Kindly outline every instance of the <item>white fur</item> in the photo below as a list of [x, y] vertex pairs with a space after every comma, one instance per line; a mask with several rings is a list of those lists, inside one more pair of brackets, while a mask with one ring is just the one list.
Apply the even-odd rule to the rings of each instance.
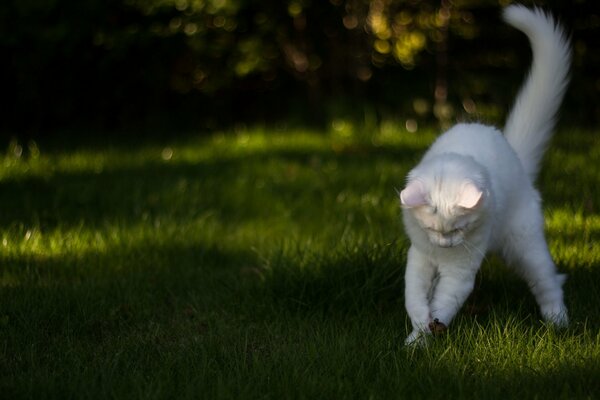
[[544, 319], [560, 326], [568, 325], [567, 311], [563, 301], [562, 285], [565, 277], [557, 273], [544, 237], [544, 224], [539, 195], [533, 185], [544, 150], [552, 132], [555, 114], [565, 92], [570, 56], [570, 48], [561, 29], [550, 16], [537, 9], [530, 10], [518, 4], [504, 9], [504, 18], [510, 24], [526, 33], [532, 45], [534, 57], [532, 69], [509, 116], [504, 136], [495, 128], [479, 124], [458, 124], [439, 137], [416, 167], [409, 173], [407, 185], [401, 193], [404, 224], [412, 244], [408, 254], [405, 282], [406, 308], [414, 329], [405, 342], [420, 342], [429, 332], [429, 325], [435, 318], [446, 325], [450, 323], [472, 290], [476, 274], [487, 251], [499, 251], [527, 282], [539, 305]]
[[525, 33], [531, 42], [533, 55], [533, 64], [529, 77], [520, 92], [505, 125], [504, 132], [506, 138], [518, 154], [525, 170], [533, 181], [537, 175], [540, 162], [551, 136], [555, 123], [555, 116], [567, 87], [571, 56], [570, 46], [563, 32], [551, 16], [538, 9], [531, 10], [519, 5], [505, 8], [503, 16], [506, 22]]

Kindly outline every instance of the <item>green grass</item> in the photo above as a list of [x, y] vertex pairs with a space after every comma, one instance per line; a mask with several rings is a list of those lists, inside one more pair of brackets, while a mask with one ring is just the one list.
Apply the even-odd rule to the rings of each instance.
[[528, 288], [492, 255], [484, 263], [473, 294], [445, 336], [435, 340], [425, 349], [405, 349], [402, 344], [409, 327], [403, 304], [403, 272], [408, 242], [402, 231], [395, 189], [401, 188], [404, 177], [436, 135], [428, 130], [412, 134], [387, 124], [372, 134], [357, 134], [339, 121], [331, 133], [255, 129], [209, 136], [104, 145], [87, 143], [10, 145], [0, 164], [0, 398], [78, 398], [229, 398], [375, 398], [594, 398], [600, 394], [600, 240], [600, 141], [588, 130], [562, 130], [554, 142], [539, 181], [545, 204], [548, 239], [558, 267], [570, 275], [565, 288], [572, 321], [570, 329], [557, 332], [543, 325]]

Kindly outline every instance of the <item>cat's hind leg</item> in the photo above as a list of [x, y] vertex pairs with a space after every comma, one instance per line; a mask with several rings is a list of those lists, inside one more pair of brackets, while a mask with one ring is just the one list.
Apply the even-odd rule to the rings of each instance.
[[568, 312], [563, 300], [563, 291], [562, 286], [566, 278], [564, 274], [559, 274], [550, 254], [543, 232], [543, 220], [539, 211], [539, 217], [534, 221], [530, 218], [521, 219], [515, 223], [504, 241], [504, 254], [506, 259], [515, 269], [518, 274], [526, 281], [538, 304], [544, 321], [550, 322], [563, 328], [568, 325]]

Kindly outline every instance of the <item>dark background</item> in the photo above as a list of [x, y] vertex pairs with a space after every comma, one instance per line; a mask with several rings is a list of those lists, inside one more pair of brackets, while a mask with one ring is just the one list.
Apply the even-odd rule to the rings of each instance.
[[[525, 36], [500, 22], [500, 9], [510, 1], [440, 0], [111, 0], [3, 0], [0, 5], [0, 97], [1, 101], [0, 136], [9, 137], [40, 138], [67, 130], [79, 131], [82, 135], [110, 131], [141, 135], [160, 130], [176, 133], [190, 129], [206, 132], [243, 124], [263, 124], [327, 126], [333, 118], [343, 117], [362, 122], [368, 117], [377, 121], [388, 118], [438, 124], [457, 119], [477, 119], [500, 124], [530, 64], [530, 50]], [[571, 84], [562, 113], [561, 124], [585, 126], [597, 125], [600, 112], [600, 6], [591, 1], [535, 1], [558, 16], [572, 37], [574, 52]]]

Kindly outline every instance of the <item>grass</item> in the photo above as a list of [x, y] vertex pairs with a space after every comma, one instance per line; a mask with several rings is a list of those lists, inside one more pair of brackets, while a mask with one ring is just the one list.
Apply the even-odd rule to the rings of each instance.
[[0, 365], [1, 398], [177, 398], [376, 398], [596, 398], [600, 392], [600, 246], [599, 178], [600, 142], [589, 130], [562, 130], [554, 142], [539, 183], [545, 202], [548, 239], [558, 267], [569, 274], [565, 295], [573, 323], [569, 329], [557, 332], [543, 325], [528, 288], [492, 255], [484, 262], [475, 290], [445, 337], [438, 338], [425, 349], [413, 350], [402, 347], [409, 325], [403, 306], [403, 271], [408, 243], [401, 226], [395, 189], [400, 188], [406, 173], [436, 136], [431, 130], [410, 134], [392, 125], [382, 125], [373, 135], [357, 134], [339, 120], [330, 133], [256, 129], [206, 136], [132, 143], [92, 144], [80, 143], [12, 144], [0, 161]]

